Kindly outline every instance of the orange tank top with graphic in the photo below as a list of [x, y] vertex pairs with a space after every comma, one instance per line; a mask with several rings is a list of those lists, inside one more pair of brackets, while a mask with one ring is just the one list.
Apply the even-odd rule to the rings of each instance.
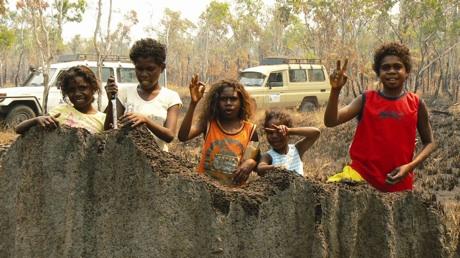
[[238, 132], [234, 133], [225, 132], [218, 123], [217, 120], [213, 120], [209, 123], [203, 147], [200, 162], [197, 171], [201, 174], [207, 174], [217, 179], [223, 183], [229, 184], [233, 177], [233, 173], [240, 163], [246, 148], [251, 139], [257, 125], [243, 120], [243, 126]]

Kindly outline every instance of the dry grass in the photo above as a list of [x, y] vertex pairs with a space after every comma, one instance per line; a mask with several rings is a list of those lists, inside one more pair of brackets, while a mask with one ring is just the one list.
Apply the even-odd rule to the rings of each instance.
[[4, 129], [0, 130], [0, 145], [11, 144], [17, 137], [18, 136], [13, 130], [9, 129]]
[[188, 87], [184, 86], [180, 86], [172, 84], [168, 84], [168, 88], [177, 92], [181, 98], [182, 99], [190, 96], [189, 89]]

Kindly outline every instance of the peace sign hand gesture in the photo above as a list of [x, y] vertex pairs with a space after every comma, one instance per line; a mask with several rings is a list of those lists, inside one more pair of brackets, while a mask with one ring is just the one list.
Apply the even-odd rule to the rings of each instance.
[[337, 60], [337, 67], [335, 71], [330, 75], [330, 81], [332, 89], [341, 90], [341, 89], [346, 83], [348, 78], [346, 74], [345, 74], [347, 67], [348, 61], [347, 57], [344, 62], [344, 64], [342, 68], [341, 65], [341, 61], [339, 60]]
[[197, 74], [194, 74], [189, 85], [191, 100], [193, 103], [197, 103], [203, 96], [205, 91], [205, 85], [203, 82], [199, 81], [199, 78]]

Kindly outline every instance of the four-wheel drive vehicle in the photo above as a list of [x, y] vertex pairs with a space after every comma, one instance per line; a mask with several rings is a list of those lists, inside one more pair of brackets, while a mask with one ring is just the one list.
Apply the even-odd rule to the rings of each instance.
[[312, 110], [323, 104], [327, 101], [330, 91], [330, 84], [326, 69], [319, 59], [297, 59], [273, 57], [269, 58], [265, 58], [260, 66], [248, 68], [240, 72], [240, 81], [245, 87], [255, 101], [257, 108], [287, 107], [291, 107], [297, 108], [301, 111], [307, 111]]
[[[42, 69], [37, 69], [32, 71], [22, 86], [9, 88], [0, 88], [0, 120], [4, 120], [8, 126], [14, 126], [24, 120], [43, 114], [42, 99], [44, 90]], [[57, 85], [58, 79], [62, 72], [76, 65], [83, 65], [87, 66], [97, 74], [97, 66], [94, 55], [82, 54], [66, 55], [58, 57], [58, 62], [50, 66], [49, 78], [50, 89], [48, 99], [48, 110], [64, 102], [61, 91]], [[134, 66], [127, 57], [113, 56], [107, 56], [104, 60], [102, 70], [102, 84], [104, 85], [110, 75], [114, 75], [116, 82], [120, 88], [138, 83], [135, 72]], [[102, 94], [102, 111], [107, 104], [107, 98], [104, 89]], [[166, 84], [163, 72], [160, 78], [160, 85], [165, 86]]]

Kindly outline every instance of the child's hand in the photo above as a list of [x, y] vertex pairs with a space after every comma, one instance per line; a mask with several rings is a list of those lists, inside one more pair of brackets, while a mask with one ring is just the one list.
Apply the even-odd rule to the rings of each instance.
[[206, 85], [202, 82], [198, 80], [200, 79], [196, 73], [194, 76], [193, 74], [189, 87], [191, 99], [192, 102], [196, 103], [203, 97]]
[[337, 67], [335, 71], [330, 75], [330, 81], [332, 89], [341, 90], [341, 89], [345, 84], [347, 81], [347, 76], [345, 73], [347, 68], [348, 60], [346, 57], [343, 67], [341, 67], [341, 61], [339, 60], [337, 60]]
[[274, 128], [267, 127], [263, 129], [267, 132], [273, 133], [275, 132], [283, 136], [287, 136], [288, 134], [289, 128], [287, 126], [283, 125], [278, 125], [272, 124], [272, 127]]
[[36, 118], [36, 123], [39, 127], [53, 129], [57, 128], [59, 125], [59, 123], [57, 119], [60, 115], [60, 113], [58, 113], [53, 116], [40, 116]]
[[124, 125], [122, 126], [127, 126], [129, 125], [133, 128], [143, 124], [147, 122], [147, 118], [143, 115], [138, 113], [133, 113], [129, 112], [120, 117], [120, 123]]
[[407, 165], [403, 165], [395, 169], [387, 175], [386, 183], [393, 185], [399, 182], [406, 177], [411, 170], [412, 170], [410, 166], [406, 164]]
[[240, 185], [244, 183], [248, 178], [250, 173], [252, 172], [256, 165], [256, 161], [255, 161], [251, 159], [247, 159], [249, 160], [245, 160], [236, 170], [234, 174], [233, 181], [234, 184], [236, 185]]
[[107, 81], [105, 88], [107, 95], [107, 96], [109, 100], [113, 98], [117, 94], [118, 90], [117, 83], [116, 85], [115, 80], [113, 76], [110, 76]]

